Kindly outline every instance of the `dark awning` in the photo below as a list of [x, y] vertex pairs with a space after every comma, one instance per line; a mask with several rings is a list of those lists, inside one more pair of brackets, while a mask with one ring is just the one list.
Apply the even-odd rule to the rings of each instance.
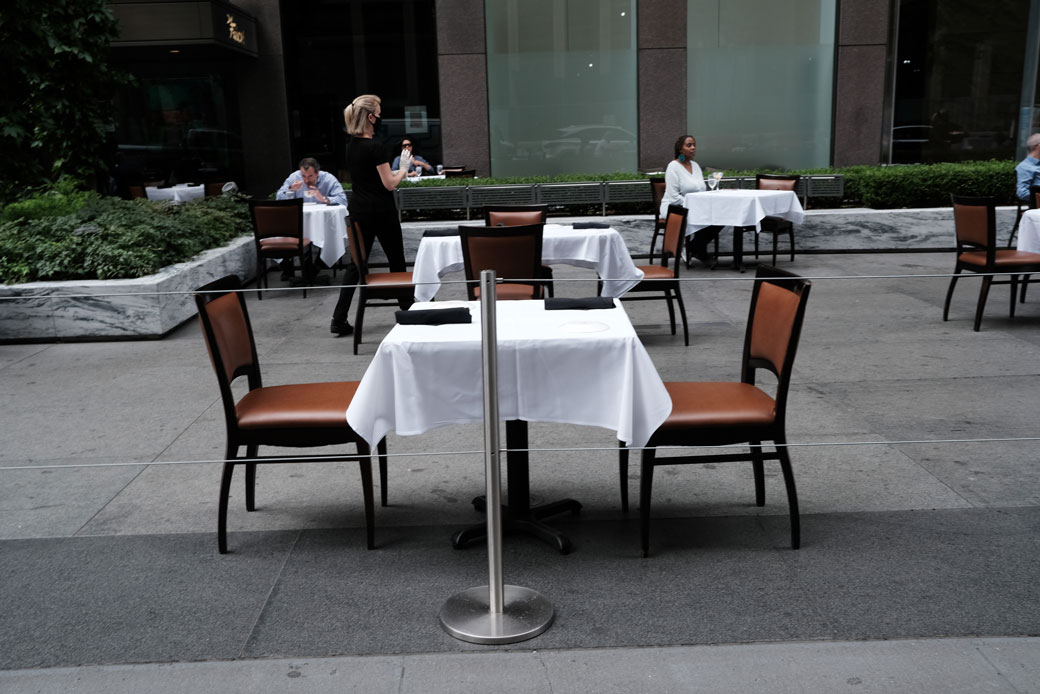
[[258, 56], [256, 19], [231, 4], [217, 0], [109, 0], [108, 4], [119, 24], [119, 37], [111, 43], [114, 48], [162, 48], [168, 50], [192, 47], [213, 47], [254, 57]]

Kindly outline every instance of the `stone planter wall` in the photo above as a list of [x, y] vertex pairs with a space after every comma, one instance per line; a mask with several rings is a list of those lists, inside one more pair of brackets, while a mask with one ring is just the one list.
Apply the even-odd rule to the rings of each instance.
[[222, 248], [208, 251], [188, 262], [169, 266], [154, 275], [132, 280], [90, 280], [59, 282], [38, 282], [0, 287], [0, 342], [34, 342], [73, 340], [139, 339], [158, 339], [197, 313], [191, 291], [210, 281], [234, 273], [245, 282], [255, 277], [256, 259], [253, 238], [247, 235]]

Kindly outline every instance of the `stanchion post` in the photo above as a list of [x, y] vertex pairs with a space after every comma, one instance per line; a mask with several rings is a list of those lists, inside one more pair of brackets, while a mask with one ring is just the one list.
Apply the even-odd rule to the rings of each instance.
[[442, 627], [455, 638], [469, 642], [483, 644], [508, 644], [532, 638], [547, 630], [554, 618], [554, 608], [546, 598], [536, 591], [519, 586], [503, 585], [501, 546], [502, 529], [501, 516], [501, 489], [497, 368], [497, 327], [495, 274], [493, 270], [482, 270], [481, 278], [482, 363], [483, 367], [487, 529], [489, 584], [468, 589], [452, 596], [442, 608], [440, 615]]

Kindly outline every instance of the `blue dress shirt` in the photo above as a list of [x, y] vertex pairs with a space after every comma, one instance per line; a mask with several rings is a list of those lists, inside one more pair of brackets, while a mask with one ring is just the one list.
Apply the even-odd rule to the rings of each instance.
[[1031, 156], [1027, 156], [1023, 161], [1019, 163], [1016, 167], [1017, 184], [1016, 191], [1018, 199], [1024, 201], [1029, 198], [1029, 186], [1040, 186], [1040, 160]]
[[[319, 171], [316, 187], [323, 196], [329, 199], [329, 205], [347, 205], [347, 199], [344, 191], [339, 181], [332, 175], [324, 171]], [[307, 189], [305, 185], [294, 191], [290, 187], [294, 182], [303, 180], [301, 172], [297, 170], [288, 177], [277, 192], [276, 198], [280, 200], [304, 197]]]

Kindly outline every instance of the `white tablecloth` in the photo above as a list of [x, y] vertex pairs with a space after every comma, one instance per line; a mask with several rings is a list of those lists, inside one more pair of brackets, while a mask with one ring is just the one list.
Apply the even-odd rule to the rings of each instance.
[[796, 194], [792, 191], [786, 191], [745, 189], [725, 189], [721, 190], [692, 193], [685, 195], [684, 205], [688, 209], [687, 222], [687, 235], [707, 226], [755, 226], [758, 230], [760, 220], [766, 216], [779, 216], [799, 225], [804, 219], [804, 212]]
[[320, 257], [327, 267], [331, 267], [346, 251], [346, 225], [347, 207], [340, 205], [327, 205], [319, 203], [305, 203], [303, 209], [304, 237], [308, 239], [321, 250]]
[[[575, 229], [570, 226], [548, 224], [544, 225], [542, 252], [543, 264], [567, 264], [596, 270], [603, 281], [602, 296], [620, 297], [643, 279], [643, 273], [634, 264], [622, 237], [615, 229]], [[460, 236], [424, 237], [420, 242], [413, 270], [413, 279], [416, 284], [416, 301], [429, 301], [435, 296], [440, 286], [440, 277], [447, 273], [462, 270], [464, 266]]]
[[205, 196], [205, 187], [202, 185], [197, 185], [180, 184], [167, 188], [161, 188], [150, 186], [145, 189], [147, 199], [152, 200], [171, 200], [178, 204], [185, 201], [203, 199]]
[[[622, 308], [585, 311], [545, 310], [543, 301], [497, 302], [499, 406], [501, 418], [598, 426], [616, 431], [618, 439], [636, 447], [644, 444], [671, 412], [671, 401], [654, 366]], [[381, 343], [347, 411], [347, 422], [367, 441], [375, 443], [392, 429], [400, 435], [417, 435], [437, 426], [483, 421], [480, 302], [439, 302], [413, 305], [413, 311], [459, 304], [469, 306], [474, 319], [472, 324], [432, 326], [396, 325]], [[605, 328], [597, 332], [571, 332], [593, 322]]]
[[1018, 232], [1017, 249], [1021, 251], [1040, 253], [1040, 209], [1033, 209], [1025, 211], [1020, 221]]

